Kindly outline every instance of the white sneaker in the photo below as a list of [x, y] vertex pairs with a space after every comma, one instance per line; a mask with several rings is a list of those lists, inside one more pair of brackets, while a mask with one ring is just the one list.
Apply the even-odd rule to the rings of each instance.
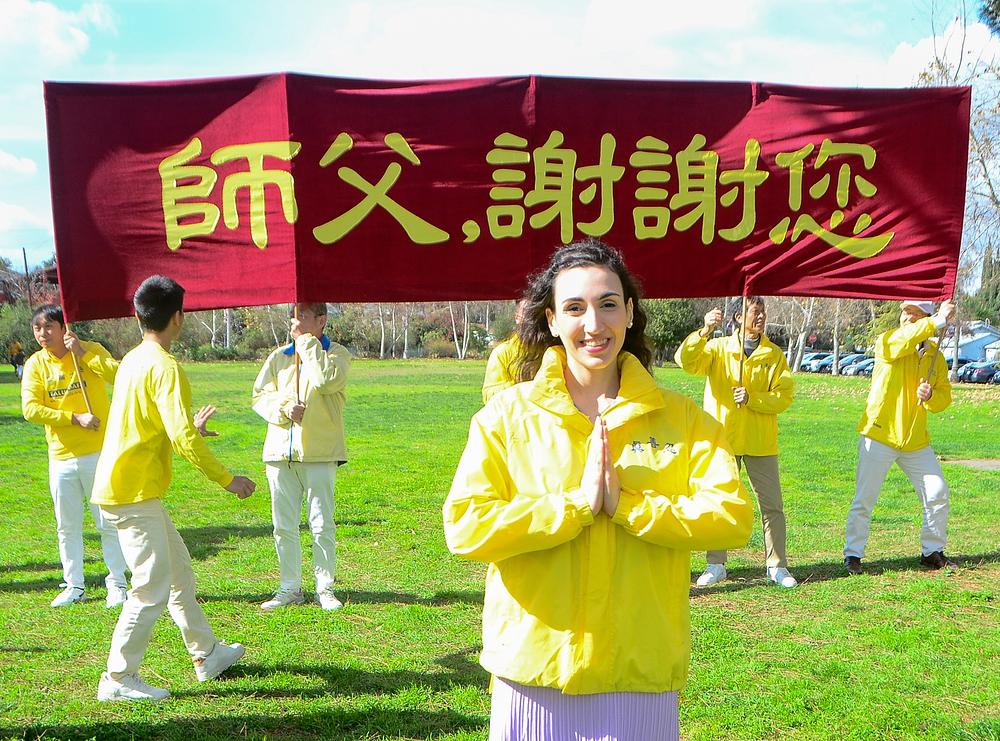
[[111, 585], [107, 587], [106, 607], [110, 609], [121, 607], [127, 599], [127, 591], [125, 587], [115, 585]]
[[724, 564], [716, 564], [708, 563], [704, 571], [698, 578], [696, 584], [700, 587], [708, 586], [719, 582], [726, 579], [727, 575], [727, 571]]
[[294, 604], [302, 604], [306, 601], [301, 590], [279, 589], [272, 598], [264, 602], [260, 606], [262, 610], [272, 610]]
[[793, 577], [787, 569], [783, 567], [768, 567], [767, 571], [767, 575], [770, 580], [782, 587], [790, 589], [796, 587], [798, 584], [797, 580]]
[[219, 642], [208, 656], [194, 661], [196, 677], [201, 682], [207, 681], [217, 677], [241, 659], [245, 653], [245, 647], [238, 643], [228, 644]]
[[170, 697], [169, 691], [148, 685], [136, 674], [127, 675], [117, 681], [113, 679], [105, 672], [101, 676], [97, 695], [100, 702], [127, 700], [134, 700], [159, 701]]
[[321, 591], [316, 594], [316, 600], [323, 610], [335, 610], [340, 609], [343, 605], [342, 603], [335, 595], [331, 587], [325, 590]]
[[80, 602], [85, 601], [85, 595], [83, 587], [75, 587], [64, 584], [61, 584], [64, 588], [62, 592], [54, 598], [50, 604], [51, 607], [61, 607]]

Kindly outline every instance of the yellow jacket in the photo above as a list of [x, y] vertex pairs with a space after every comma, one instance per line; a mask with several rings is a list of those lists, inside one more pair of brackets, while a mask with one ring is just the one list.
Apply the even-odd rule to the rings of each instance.
[[234, 478], [215, 457], [194, 425], [190, 412], [191, 394], [187, 378], [174, 357], [158, 344], [147, 340], [125, 355], [120, 364], [115, 382], [107, 424], [106, 436], [96, 470], [92, 502], [101, 505], [128, 504], [161, 497], [171, 482], [172, 449], [190, 462], [209, 479], [226, 488]]
[[744, 360], [743, 385], [750, 395], [747, 404], [737, 407], [733, 399], [733, 389], [738, 386], [740, 358], [744, 355], [742, 344], [738, 335], [707, 340], [696, 331], [686, 338], [675, 354], [675, 362], [690, 374], [707, 376], [703, 405], [706, 412], [723, 424], [736, 455], [769, 456], [778, 455], [778, 432], [777, 415], [787, 409], [793, 400], [794, 384], [784, 353], [765, 336], [761, 335], [759, 347]]
[[268, 357], [255, 380], [252, 393], [252, 407], [268, 424], [263, 450], [263, 462], [297, 461], [304, 462], [346, 462], [343, 414], [346, 397], [345, 391], [350, 360], [347, 349], [323, 336], [321, 340], [311, 335], [299, 335], [294, 344], [300, 358], [299, 395], [306, 407], [301, 424], [293, 424], [286, 411], [296, 403], [294, 355], [291, 345], [275, 349]]
[[[875, 361], [867, 403], [857, 430], [869, 438], [906, 452], [922, 449], [930, 444], [926, 423], [928, 410], [935, 413], [942, 411], [951, 404], [951, 389], [946, 361], [937, 348], [937, 343], [928, 339], [935, 333], [936, 326], [932, 317], [883, 333], [875, 343]], [[933, 394], [925, 404], [921, 404], [915, 394], [921, 378], [932, 384]], [[926, 347], [921, 351], [921, 344], [926, 340]]]
[[605, 413], [622, 497], [613, 518], [602, 512], [595, 517], [579, 488], [593, 425], [573, 404], [564, 380], [565, 351], [560, 347], [547, 349], [536, 378], [498, 394], [472, 420], [468, 441], [443, 509], [445, 537], [452, 554], [487, 562], [481, 665], [495, 675], [524, 684], [555, 687], [570, 695], [623, 691], [658, 692], [676, 690], [685, 686], [689, 659], [689, 551], [740, 547], [748, 541], [752, 519], [751, 507], [720, 425], [682, 396], [660, 388], [632, 354], [622, 353], [620, 396]]
[[518, 336], [515, 332], [506, 340], [500, 343], [494, 348], [489, 357], [486, 368], [482, 390], [482, 396], [484, 404], [497, 393], [517, 383], [518, 362], [520, 358], [522, 346]]
[[72, 423], [73, 414], [85, 413], [87, 408], [74, 367], [71, 352], [67, 353], [60, 359], [45, 348], [35, 353], [26, 361], [21, 388], [22, 414], [27, 421], [44, 425], [50, 458], [62, 460], [96, 453], [101, 450], [108, 416], [109, 402], [106, 385], [114, 382], [119, 364], [100, 343], [80, 341], [86, 352], [78, 361], [83, 382], [94, 414], [102, 422], [98, 430], [88, 430]]

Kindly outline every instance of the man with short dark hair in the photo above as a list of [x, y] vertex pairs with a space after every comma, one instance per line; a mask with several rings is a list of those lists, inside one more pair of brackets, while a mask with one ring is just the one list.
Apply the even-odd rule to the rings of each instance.
[[955, 568], [956, 564], [944, 554], [949, 510], [949, 490], [927, 432], [927, 412], [940, 413], [951, 404], [951, 389], [946, 361], [931, 337], [954, 317], [955, 306], [951, 301], [943, 302], [935, 314], [933, 301], [905, 300], [900, 305], [899, 327], [881, 334], [875, 344], [875, 361], [867, 403], [860, 422], [855, 496], [848, 515], [844, 553], [845, 567], [850, 574], [861, 574], [872, 512], [889, 469], [896, 462], [911, 481], [920, 498], [923, 517], [920, 564], [931, 569]]
[[192, 419], [190, 387], [186, 375], [169, 351], [183, 326], [183, 288], [169, 277], [151, 276], [138, 287], [133, 302], [144, 340], [122, 359], [115, 382], [105, 441], [98, 464], [92, 501], [98, 504], [105, 519], [116, 525], [125, 557], [133, 573], [133, 587], [114, 631], [106, 669], [98, 685], [98, 700], [163, 700], [171, 693], [147, 684], [137, 675], [156, 620], [166, 606], [181, 632], [199, 682], [215, 678], [243, 656], [244, 646], [218, 641], [196, 599], [190, 555], [161, 500], [171, 480], [173, 451], [181, 454], [204, 475], [241, 499], [251, 496], [255, 486], [248, 478], [232, 475], [214, 456], [202, 437], [216, 435], [205, 427], [215, 408], [206, 405]]
[[[21, 388], [22, 410], [25, 420], [44, 425], [49, 455], [49, 484], [55, 512], [60, 559], [63, 570], [63, 591], [52, 600], [51, 607], [63, 607], [85, 600], [83, 525], [84, 510], [91, 497], [98, 458], [104, 438], [103, 420], [107, 419], [109, 402], [106, 385], [114, 381], [119, 364], [100, 343], [81, 341], [66, 327], [62, 310], [58, 306], [47, 304], [36, 308], [31, 320], [33, 333], [41, 349], [28, 360]], [[90, 509], [100, 534], [104, 561], [108, 568], [106, 606], [112, 608], [121, 606], [127, 597], [126, 566], [115, 527], [106, 521], [95, 504]], [[79, 368], [79, 378], [72, 361], [75, 354]], [[87, 410], [86, 392], [92, 411]]]
[[[252, 408], [268, 423], [262, 456], [271, 493], [273, 530], [279, 567], [279, 586], [274, 596], [261, 604], [263, 610], [272, 610], [304, 602], [299, 529], [303, 498], [306, 502], [312, 542], [316, 600], [324, 610], [337, 610], [343, 605], [334, 593], [336, 561], [336, 527], [334, 517], [334, 490], [337, 467], [346, 462], [343, 416], [350, 355], [346, 348], [330, 340], [326, 335], [327, 311], [325, 304], [299, 303], [292, 314], [290, 331], [293, 343], [272, 351], [255, 380], [252, 393]], [[296, 354], [300, 364], [296, 371]]]
[[[745, 468], [759, 503], [765, 544], [766, 572], [768, 579], [784, 588], [794, 588], [798, 584], [787, 568], [786, 525], [778, 467], [778, 429], [777, 416], [789, 407], [793, 399], [794, 383], [784, 353], [766, 337], [766, 312], [763, 297], [752, 296], [737, 299], [730, 306], [726, 318], [737, 328], [730, 337], [708, 339], [723, 322], [723, 312], [717, 308], [705, 314], [704, 327], [688, 336], [676, 352], [675, 360], [687, 373], [706, 376], [703, 408], [723, 425], [739, 465]], [[707, 586], [726, 579], [727, 551], [708, 551], [706, 571], [697, 579], [698, 586]], [[738, 331], [746, 315], [746, 332]]]

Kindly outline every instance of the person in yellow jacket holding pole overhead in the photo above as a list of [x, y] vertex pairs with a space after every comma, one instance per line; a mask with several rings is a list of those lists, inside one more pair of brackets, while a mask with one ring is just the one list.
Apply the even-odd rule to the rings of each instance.
[[205, 427], [216, 408], [207, 405], [191, 418], [191, 389], [185, 373], [169, 350], [182, 330], [184, 288], [166, 276], [150, 276], [136, 289], [133, 302], [144, 340], [123, 358], [116, 376], [104, 445], [98, 462], [92, 501], [100, 506], [103, 517], [117, 528], [123, 552], [133, 574], [132, 589], [113, 632], [107, 666], [98, 684], [98, 701], [157, 701], [169, 697], [169, 691], [146, 684], [137, 673], [146, 652], [156, 620], [166, 607], [180, 631], [199, 682], [214, 679], [244, 655], [243, 645], [223, 643], [216, 638], [197, 599], [190, 555], [162, 501], [170, 482], [174, 450], [209, 479], [241, 499], [251, 496], [255, 483], [242, 476], [234, 476], [215, 457], [202, 438], [216, 435]]
[[949, 490], [927, 432], [927, 411], [939, 413], [951, 404], [951, 392], [947, 364], [932, 336], [953, 318], [955, 307], [951, 301], [943, 301], [935, 314], [933, 301], [906, 300], [901, 303], [899, 327], [884, 333], [876, 340], [871, 387], [858, 429], [860, 433], [855, 494], [847, 520], [844, 554], [846, 568], [850, 574], [860, 574], [869, 532], [871, 514], [888, 471], [895, 461], [913, 484], [920, 498], [923, 516], [920, 564], [931, 569], [955, 568], [956, 564], [944, 554], [949, 508]]
[[279, 586], [274, 596], [261, 604], [262, 609], [271, 610], [305, 602], [302, 587], [302, 554], [299, 531], [303, 498], [306, 502], [311, 535], [317, 603], [325, 610], [337, 610], [343, 605], [334, 593], [336, 562], [336, 536], [334, 492], [337, 468], [347, 460], [344, 433], [343, 414], [350, 355], [346, 348], [326, 337], [327, 309], [325, 303], [303, 303], [296, 306], [291, 319], [292, 344], [272, 350], [255, 380], [252, 393], [252, 408], [268, 423], [263, 450], [263, 458], [271, 493], [273, 532], [279, 567]]
[[[793, 588], [798, 584], [787, 568], [786, 524], [779, 476], [777, 415], [786, 410], [793, 401], [794, 383], [784, 353], [766, 337], [766, 311], [764, 300], [758, 296], [737, 299], [730, 304], [727, 317], [738, 330], [746, 317], [746, 332], [735, 331], [728, 337], [708, 339], [723, 322], [722, 310], [714, 309], [706, 314], [703, 327], [687, 337], [675, 354], [675, 361], [689, 374], [707, 376], [704, 393], [704, 409], [724, 426], [740, 465], [745, 467], [760, 508], [764, 538], [767, 575], [770, 580], [784, 588]], [[721, 549], [707, 552], [707, 567], [697, 580], [698, 586], [712, 585], [726, 578], [727, 553]]]
[[[21, 391], [23, 416], [30, 422], [44, 425], [48, 447], [50, 492], [54, 503], [60, 559], [63, 570], [63, 591], [52, 600], [51, 607], [61, 607], [85, 600], [83, 526], [84, 510], [91, 496], [110, 403], [105, 385], [114, 382], [119, 364], [100, 343], [81, 341], [66, 327], [62, 308], [46, 303], [35, 310], [31, 322], [33, 333], [41, 349], [27, 361]], [[100, 535], [104, 562], [108, 568], [106, 606], [110, 608], [120, 607], [126, 599], [126, 564], [119, 542], [116, 527], [105, 521], [96, 505], [89, 506]], [[76, 373], [71, 354], [78, 357], [80, 377]], [[88, 394], [92, 409], [88, 411], [84, 393]]]
[[636, 285], [616, 250], [595, 239], [558, 248], [547, 267], [531, 279], [520, 335], [524, 349], [519, 377], [527, 380], [494, 396], [472, 420], [468, 440], [443, 509], [445, 537], [452, 554], [488, 563], [483, 620], [481, 665], [494, 676], [490, 739], [677, 739], [677, 691], [685, 686], [689, 659], [689, 574], [691, 549], [741, 546], [749, 536], [753, 515], [721, 426], [684, 396], [658, 388], [648, 369], [652, 359], [644, 331], [646, 320]]

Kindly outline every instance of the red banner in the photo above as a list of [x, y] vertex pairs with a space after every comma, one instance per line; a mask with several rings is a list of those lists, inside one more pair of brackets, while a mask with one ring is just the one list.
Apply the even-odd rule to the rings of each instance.
[[132, 291], [150, 273], [170, 274], [187, 288], [186, 306], [191, 310], [303, 300], [346, 302], [511, 298], [559, 243], [594, 235], [620, 248], [652, 298], [742, 294], [941, 299], [953, 293], [962, 228], [969, 128], [970, 88], [869, 90], [804, 88], [770, 84], [634, 81], [532, 77], [420, 82], [365, 81], [279, 74], [259, 77], [149, 84], [47, 84], [45, 89], [58, 270], [67, 316], [72, 320], [129, 315]]

